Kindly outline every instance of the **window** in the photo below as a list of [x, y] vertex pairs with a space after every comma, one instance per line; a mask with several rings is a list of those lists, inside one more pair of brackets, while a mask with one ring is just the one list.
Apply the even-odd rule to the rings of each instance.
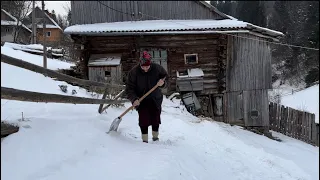
[[10, 29], [9, 28], [5, 28], [5, 32], [10, 32]]
[[47, 31], [49, 32], [46, 32], [48, 38], [49, 37], [51, 36], [51, 31]]
[[105, 77], [111, 77], [111, 72], [109, 71], [105, 71]]
[[197, 64], [198, 62], [198, 54], [184, 54], [185, 64]]

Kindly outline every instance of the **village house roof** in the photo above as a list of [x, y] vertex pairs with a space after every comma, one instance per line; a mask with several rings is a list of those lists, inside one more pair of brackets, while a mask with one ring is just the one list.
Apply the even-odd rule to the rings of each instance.
[[[12, 19], [12, 21], [6, 20], [1, 20], [1, 26], [16, 26], [18, 21], [16, 18], [9, 13], [3, 9], [0, 10], [3, 12]], [[19, 25], [23, 25], [21, 26], [27, 30], [27, 31], [32, 32], [30, 29], [23, 24], [22, 23], [20, 20]]]
[[166, 34], [171, 33], [175, 34], [198, 33], [219, 33], [215, 30], [221, 30], [221, 32], [230, 33], [242, 32], [251, 31], [260, 33], [265, 34], [272, 37], [277, 37], [285, 35], [280, 32], [265, 28], [261, 27], [242, 21], [235, 19], [225, 19], [223, 20], [156, 20], [134, 21], [103, 23], [76, 25], [74, 25], [67, 28], [63, 31], [67, 34], [92, 35], [127, 35], [160, 34]]
[[[51, 24], [46, 24], [46, 28], [54, 28], [52, 29], [56, 28], [61, 29], [59, 30], [63, 31], [62, 29], [54, 19], [53, 21], [53, 18], [51, 16], [52, 14], [46, 10], [45, 9], [45, 14], [48, 19], [53, 23]], [[41, 23], [42, 24], [37, 24], [37, 28], [43, 28], [43, 24]], [[30, 16], [32, 15], [32, 11], [28, 13], [27, 16], [27, 17], [31, 18]], [[31, 28], [32, 26], [32, 25], [31, 23], [30, 25], [27, 26]], [[38, 10], [43, 11], [38, 7], [35, 8], [40, 9]]]

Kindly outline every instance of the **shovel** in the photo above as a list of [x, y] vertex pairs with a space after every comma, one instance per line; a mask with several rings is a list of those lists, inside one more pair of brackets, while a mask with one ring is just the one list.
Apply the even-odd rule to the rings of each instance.
[[[111, 132], [112, 131], [117, 131], [118, 127], [122, 120], [122, 117], [131, 110], [135, 108], [134, 107], [133, 105], [130, 107], [120, 115], [120, 116], [113, 120], [113, 121], [108, 132], [107, 133]], [[158, 84], [157, 84], [144, 95], [138, 100], [140, 102], [151, 93], [158, 87]], [[165, 79], [166, 78], [162, 79], [165, 80]]]

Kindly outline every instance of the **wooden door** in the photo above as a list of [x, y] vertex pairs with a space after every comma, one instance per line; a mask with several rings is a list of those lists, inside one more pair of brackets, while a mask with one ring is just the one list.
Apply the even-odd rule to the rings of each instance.
[[[169, 74], [168, 70], [167, 61], [167, 50], [163, 49], [154, 48], [150, 49], [150, 47], [147, 51], [152, 57], [152, 62], [155, 63], [160, 64], [168, 73]], [[148, 49], [146, 48], [141, 48], [140, 51], [140, 57], [142, 53], [145, 49]], [[165, 90], [164, 88], [162, 92], [165, 93], [167, 92], [167, 87]]]

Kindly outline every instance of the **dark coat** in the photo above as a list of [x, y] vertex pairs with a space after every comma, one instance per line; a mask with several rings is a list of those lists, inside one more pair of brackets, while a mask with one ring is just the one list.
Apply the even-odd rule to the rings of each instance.
[[157, 82], [165, 77], [166, 77], [165, 84], [161, 87], [160, 87], [155, 90], [144, 99], [140, 104], [138, 108], [144, 105], [144, 102], [148, 102], [153, 101], [158, 109], [161, 109], [161, 107], [163, 99], [163, 95], [160, 88], [163, 88], [167, 86], [168, 74], [164, 68], [160, 65], [159, 64], [151, 63], [150, 68], [148, 72], [144, 72], [139, 65], [137, 65], [130, 70], [127, 77], [126, 88], [126, 93], [127, 97], [132, 103], [136, 100], [140, 98], [157, 84]]

